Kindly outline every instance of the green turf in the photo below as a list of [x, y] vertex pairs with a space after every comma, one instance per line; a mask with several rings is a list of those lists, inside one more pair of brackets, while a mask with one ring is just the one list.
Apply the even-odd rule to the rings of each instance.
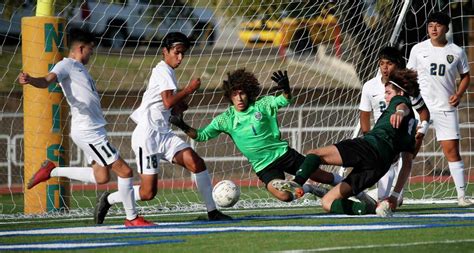
[[[336, 216], [332, 217], [324, 214], [320, 207], [254, 210], [243, 211], [231, 214], [238, 220], [227, 223], [204, 222], [196, 221], [201, 214], [197, 213], [166, 216], [151, 216], [148, 218], [165, 226], [170, 222], [180, 222], [187, 221], [196, 222], [189, 228], [207, 228], [236, 226], [240, 227], [297, 226], [305, 227], [310, 226], [360, 225], [429, 225], [435, 227], [370, 231], [329, 231], [307, 232], [223, 232], [203, 234], [179, 235], [162, 235], [143, 233], [138, 233], [106, 235], [65, 235], [43, 236], [18, 236], [0, 237], [0, 245], [41, 242], [57, 242], [68, 243], [72, 240], [111, 242], [119, 240], [137, 241], [164, 240], [184, 240], [184, 242], [135, 246], [91, 249], [86, 252], [267, 252], [287, 250], [310, 250], [337, 247], [343, 247], [339, 250], [329, 250], [333, 252], [374, 252], [378, 251], [389, 252], [445, 252], [471, 252], [474, 241], [474, 217], [456, 219], [432, 217], [410, 217], [416, 214], [446, 214], [474, 212], [473, 208], [469, 209], [457, 208], [454, 204], [446, 205], [404, 205], [397, 214], [412, 215], [408, 217], [379, 218], [375, 217]], [[0, 231], [62, 227], [93, 226], [91, 219], [81, 220], [65, 220], [61, 221], [40, 219], [29, 223], [21, 223], [17, 224], [13, 221], [4, 222], [0, 223]], [[108, 219], [107, 224], [121, 224], [122, 219]], [[358, 249], [356, 247], [370, 247]], [[60, 252], [69, 252], [65, 250]]]

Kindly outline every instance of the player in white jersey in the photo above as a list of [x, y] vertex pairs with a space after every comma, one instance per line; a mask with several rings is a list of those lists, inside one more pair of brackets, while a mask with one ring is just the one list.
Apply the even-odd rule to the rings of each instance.
[[[423, 97], [430, 112], [437, 138], [447, 159], [449, 168], [456, 187], [459, 206], [471, 206], [472, 202], [465, 197], [465, 190], [466, 182], [464, 172], [464, 164], [460, 154], [459, 141], [460, 137], [459, 120], [457, 107], [470, 82], [469, 67], [466, 54], [460, 47], [447, 40], [446, 35], [449, 29], [450, 17], [444, 13], [438, 12], [430, 15], [427, 21], [429, 39], [417, 44], [412, 48], [407, 66], [417, 71], [419, 76], [420, 90]], [[460, 76], [460, 84], [456, 88], [456, 80], [458, 73]]]
[[106, 122], [100, 104], [100, 100], [95, 83], [85, 66], [93, 53], [95, 39], [91, 33], [78, 29], [72, 29], [70, 33], [70, 48], [69, 55], [54, 66], [50, 73], [43, 77], [33, 77], [26, 73], [19, 73], [19, 83], [24, 85], [29, 84], [39, 88], [46, 88], [52, 83], [58, 82], [71, 109], [72, 118], [70, 135], [73, 140], [85, 154], [92, 167], [56, 167], [53, 162], [46, 160], [41, 167], [30, 180], [27, 188], [30, 189], [36, 185], [47, 180], [51, 177], [64, 177], [90, 183], [104, 184], [108, 182], [110, 177], [109, 170], [113, 170], [118, 176], [118, 192], [124, 201], [123, 205], [126, 213], [125, 225], [129, 227], [150, 226], [154, 224], [137, 215], [134, 198], [133, 187], [133, 171], [120, 156], [118, 151], [108, 140], [105, 128]]
[[[379, 65], [379, 73], [372, 79], [366, 82], [363, 87], [361, 97], [361, 101], [359, 106], [360, 114], [360, 124], [363, 135], [371, 130], [370, 118], [372, 112], [376, 123], [380, 116], [387, 106], [385, 99], [385, 83], [387, 83], [391, 72], [398, 69], [404, 69], [406, 66], [405, 61], [400, 51], [393, 47], [388, 46], [381, 49], [378, 55]], [[412, 108], [416, 110], [419, 114], [421, 123], [416, 135], [416, 152], [420, 149], [421, 143], [429, 125], [430, 114], [421, 96], [414, 98], [410, 97], [412, 104]], [[377, 195], [379, 202], [390, 196], [391, 189], [403, 163], [396, 161], [391, 166], [388, 172], [381, 178], [377, 184]], [[402, 192], [400, 192], [399, 203], [402, 203]]]
[[[189, 145], [171, 131], [169, 120], [171, 114], [181, 114], [187, 107], [184, 99], [200, 87], [200, 79], [194, 79], [182, 90], [178, 91], [175, 69], [180, 65], [190, 44], [189, 39], [182, 33], [174, 32], [166, 35], [161, 44], [163, 60], [154, 68], [140, 106], [132, 113], [131, 118], [137, 125], [132, 135], [132, 147], [136, 157], [137, 167], [141, 181], [140, 185], [134, 186], [135, 192], [135, 200], [150, 200], [156, 197], [159, 167], [159, 163], [161, 159], [181, 165], [194, 174], [197, 187], [206, 205], [209, 220], [228, 220], [232, 218], [218, 211], [212, 197], [212, 185], [210, 176], [203, 160]], [[122, 202], [121, 196], [116, 192], [110, 194], [106, 192], [101, 197], [99, 208], [96, 212], [98, 219], [103, 221], [111, 205]]]

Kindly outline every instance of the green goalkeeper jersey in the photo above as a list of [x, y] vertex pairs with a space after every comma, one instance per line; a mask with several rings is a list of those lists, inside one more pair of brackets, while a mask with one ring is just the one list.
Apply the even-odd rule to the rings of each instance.
[[[378, 152], [387, 164], [391, 164], [400, 152], [406, 152], [413, 153], [415, 149], [415, 140], [416, 126], [417, 126], [410, 100], [408, 98], [401, 96], [394, 96], [391, 100], [386, 110], [385, 110], [377, 121], [373, 129], [367, 133], [364, 137]], [[390, 122], [391, 115], [396, 112], [396, 106], [402, 103], [406, 104], [410, 110], [410, 114], [404, 117], [398, 129], [393, 128]]]
[[241, 152], [249, 161], [255, 172], [259, 172], [288, 151], [288, 141], [282, 140], [277, 119], [277, 115], [278, 109], [289, 104], [291, 102], [282, 95], [278, 96], [265, 96], [250, 104], [246, 111], [240, 112], [235, 110], [234, 106], [232, 106], [224, 112], [220, 114], [207, 126], [197, 130], [197, 137], [195, 140], [201, 142], [217, 137], [221, 133], [226, 133], [231, 137], [237, 147]]

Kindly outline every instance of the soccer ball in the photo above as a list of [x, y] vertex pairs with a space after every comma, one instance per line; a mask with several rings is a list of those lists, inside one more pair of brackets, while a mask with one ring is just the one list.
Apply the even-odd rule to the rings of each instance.
[[236, 204], [240, 197], [240, 188], [233, 182], [229, 180], [222, 180], [215, 185], [212, 192], [212, 196], [216, 204], [221, 207], [231, 207]]

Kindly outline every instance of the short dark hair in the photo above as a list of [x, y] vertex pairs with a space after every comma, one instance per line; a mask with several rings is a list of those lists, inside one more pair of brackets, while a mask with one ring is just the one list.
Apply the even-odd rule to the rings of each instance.
[[168, 33], [163, 39], [161, 45], [161, 47], [164, 47], [168, 49], [169, 50], [173, 47], [178, 43], [184, 44], [183, 45], [187, 48], [191, 47], [190, 46], [190, 41], [188, 37], [182, 33], [178, 32], [170, 32], [172, 33]]
[[231, 95], [233, 91], [238, 90], [243, 90], [247, 96], [250, 102], [254, 102], [261, 91], [259, 82], [253, 73], [246, 71], [244, 67], [243, 69], [238, 69], [231, 73], [228, 73], [228, 79], [223, 81], [223, 84], [222, 88], [224, 92], [224, 96], [231, 102]]
[[446, 14], [442, 12], [435, 12], [431, 14], [430, 14], [427, 20], [427, 23], [434, 22], [447, 26], [449, 26], [450, 21], [451, 23], [451, 17]]
[[[399, 69], [392, 71], [389, 77], [389, 81], [391, 81], [402, 87], [406, 92], [405, 91], [405, 96], [417, 97], [420, 93], [419, 85], [418, 80], [418, 76], [416, 71], [409, 69]], [[398, 91], [402, 90], [400, 88], [394, 85], [392, 85], [394, 89], [394, 90]], [[386, 84], [390, 84], [389, 82]]]
[[91, 33], [83, 29], [79, 28], [71, 28], [69, 31], [69, 35], [68, 42], [71, 47], [74, 43], [79, 42], [87, 44], [91, 43], [95, 43], [96, 39], [94, 35]]
[[384, 59], [388, 60], [396, 64], [399, 69], [403, 69], [406, 68], [406, 62], [402, 54], [397, 48], [390, 46], [386, 46], [379, 51], [378, 58], [379, 60]]

